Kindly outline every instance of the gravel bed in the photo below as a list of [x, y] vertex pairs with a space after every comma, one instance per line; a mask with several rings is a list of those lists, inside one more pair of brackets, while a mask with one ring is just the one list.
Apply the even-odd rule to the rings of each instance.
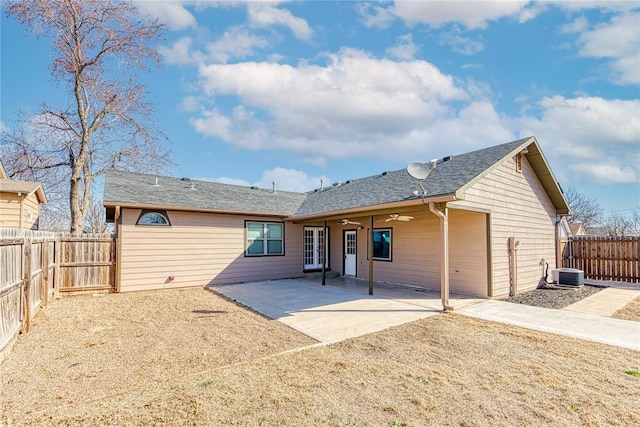
[[585, 285], [579, 288], [558, 288], [552, 287], [538, 288], [531, 291], [524, 292], [515, 296], [502, 299], [503, 301], [517, 303], [546, 308], [562, 309], [572, 304], [598, 292], [606, 288], [602, 286]]

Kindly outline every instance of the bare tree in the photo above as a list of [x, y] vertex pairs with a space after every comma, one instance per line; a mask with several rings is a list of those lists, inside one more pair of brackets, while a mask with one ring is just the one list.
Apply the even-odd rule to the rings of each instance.
[[602, 206], [596, 199], [578, 191], [573, 187], [569, 186], [564, 193], [572, 213], [569, 220], [574, 223], [581, 223], [586, 227], [591, 227], [597, 224], [601, 217], [603, 210]]
[[109, 224], [106, 223], [105, 209], [101, 201], [94, 197], [91, 201], [88, 211], [85, 218], [85, 226], [84, 231], [88, 233], [104, 233], [109, 231]]
[[604, 219], [603, 224], [606, 229], [609, 236], [620, 237], [625, 237], [630, 235], [635, 236], [640, 235], [640, 207], [637, 207], [632, 210], [631, 214], [626, 216], [619, 213], [618, 211], [611, 214]]
[[[157, 21], [151, 21], [140, 15], [132, 2], [109, 0], [24, 0], [19, 2], [11, 1], [6, 10], [7, 15], [15, 17], [32, 32], [51, 38], [56, 54], [51, 67], [52, 77], [69, 90], [69, 102], [65, 105], [44, 104], [39, 112], [20, 123], [21, 131], [3, 134], [3, 145], [8, 146], [8, 163], [13, 160], [17, 162], [12, 168], [16, 177], [40, 171], [67, 168], [70, 230], [77, 233], [83, 230], [86, 215], [90, 208], [92, 184], [95, 178], [109, 169], [126, 169], [142, 171], [157, 171], [169, 164], [169, 154], [163, 151], [158, 141], [162, 135], [150, 122], [151, 108], [144, 100], [145, 87], [136, 81], [138, 70], [147, 68], [150, 63], [159, 64], [159, 55], [153, 44], [158, 41], [162, 27]], [[46, 139], [46, 144], [33, 143]]]

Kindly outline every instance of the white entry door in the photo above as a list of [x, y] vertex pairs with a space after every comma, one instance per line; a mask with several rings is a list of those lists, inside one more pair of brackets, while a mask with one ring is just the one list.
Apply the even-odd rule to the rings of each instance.
[[345, 231], [344, 246], [344, 275], [349, 276], [356, 276], [356, 231]]
[[324, 231], [323, 227], [305, 227], [304, 230], [303, 254], [304, 260], [304, 269], [307, 270], [322, 269], [323, 257]]

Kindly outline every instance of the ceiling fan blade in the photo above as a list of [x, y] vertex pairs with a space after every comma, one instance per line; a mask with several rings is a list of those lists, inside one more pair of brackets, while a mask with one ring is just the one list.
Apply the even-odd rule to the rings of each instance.
[[409, 221], [415, 217], [407, 216], [399, 216], [397, 219], [397, 220], [402, 221]]

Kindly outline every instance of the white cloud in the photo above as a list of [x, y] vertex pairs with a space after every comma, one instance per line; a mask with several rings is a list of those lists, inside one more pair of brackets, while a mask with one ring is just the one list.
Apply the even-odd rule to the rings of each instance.
[[308, 24], [306, 20], [295, 16], [288, 10], [277, 8], [275, 3], [268, 2], [247, 2], [248, 17], [250, 24], [256, 27], [264, 28], [279, 25], [287, 27], [292, 31], [297, 38], [304, 40], [309, 40], [313, 35], [313, 31]]
[[586, 57], [603, 58], [608, 58], [612, 60], [611, 67], [616, 74], [615, 81], [621, 84], [635, 84], [640, 83], [640, 13], [627, 13], [612, 18], [609, 22], [597, 26], [588, 32], [583, 29], [578, 38], [580, 49], [579, 54]]
[[377, 4], [366, 2], [356, 2], [356, 9], [364, 26], [370, 28], [384, 29], [396, 18], [392, 8], [385, 7], [376, 5]]
[[163, 46], [158, 47], [158, 50], [167, 64], [185, 64], [196, 63], [202, 59], [201, 55], [192, 51], [193, 38], [188, 37], [183, 37], [176, 40], [171, 47]]
[[200, 67], [200, 73], [205, 96], [227, 95], [238, 96], [243, 104], [227, 114], [217, 110], [204, 111], [201, 117], [192, 119], [191, 123], [197, 131], [207, 136], [218, 137], [231, 144], [253, 149], [286, 148], [305, 158], [316, 158], [315, 163], [321, 163], [325, 157], [347, 157], [355, 155], [370, 155], [387, 148], [390, 139], [409, 148], [418, 143], [416, 130], [423, 130], [441, 118], [455, 113], [448, 104], [468, 98], [466, 91], [428, 62], [418, 60], [399, 62], [374, 58], [361, 51], [347, 49], [328, 57], [328, 63], [324, 66], [303, 63], [296, 67], [271, 63], [257, 63], [219, 64]]
[[272, 183], [276, 181], [276, 187], [278, 190], [287, 191], [304, 192], [319, 188], [322, 180], [325, 186], [329, 185], [330, 181], [328, 177], [324, 175], [320, 176], [310, 176], [305, 172], [294, 169], [290, 169], [279, 167], [264, 171], [261, 180], [253, 185], [263, 188], [272, 188]]
[[522, 130], [520, 136], [536, 134], [548, 155], [562, 161], [554, 166], [561, 166], [561, 173], [565, 174], [567, 169], [579, 177], [602, 184], [639, 182], [640, 178], [640, 115], [640, 100], [608, 100], [597, 97], [566, 98], [559, 96], [544, 98], [537, 104], [541, 111], [540, 117], [526, 116], [519, 118], [513, 126]]
[[294, 169], [277, 167], [273, 169], [268, 169], [263, 172], [260, 180], [254, 183], [250, 183], [244, 179], [233, 178], [224, 176], [216, 178], [205, 178], [201, 177], [193, 179], [247, 187], [252, 186], [265, 189], [273, 189], [273, 184], [275, 181], [276, 191], [306, 192], [320, 187], [322, 181], [326, 187], [331, 183], [330, 179], [325, 175], [317, 176], [309, 176], [306, 172]]
[[394, 57], [401, 60], [413, 60], [416, 54], [419, 50], [419, 47], [413, 42], [413, 38], [411, 34], [406, 34], [398, 37], [396, 45], [387, 49], [386, 48], [386, 53], [390, 56]]
[[266, 39], [249, 33], [246, 29], [239, 26], [229, 28], [218, 40], [207, 44], [207, 50], [211, 58], [217, 62], [226, 62], [231, 58], [243, 58], [254, 54], [254, 48], [266, 48], [269, 44]]
[[419, 24], [426, 24], [433, 27], [440, 27], [448, 23], [458, 23], [470, 29], [485, 28], [489, 22], [505, 17], [513, 17], [518, 16], [528, 3], [528, 1], [471, 1], [462, 3], [453, 1], [396, 1], [392, 7], [393, 13], [410, 25]]
[[439, 40], [439, 44], [442, 45], [450, 46], [454, 52], [466, 55], [472, 55], [484, 50], [484, 43], [481, 41], [462, 36], [462, 32], [458, 26], [454, 26], [452, 30], [441, 33]]
[[203, 111], [201, 117], [191, 119], [190, 123], [196, 131], [206, 136], [219, 137], [225, 140], [231, 138], [231, 132], [232, 124], [231, 119], [222, 114], [215, 109], [211, 111]]
[[574, 34], [583, 32], [587, 30], [589, 25], [588, 21], [585, 16], [580, 16], [571, 22], [563, 25], [559, 28], [561, 33], [565, 33]]
[[139, 1], [135, 4], [140, 10], [165, 23], [171, 30], [180, 30], [197, 26], [195, 17], [184, 7], [183, 2], [175, 1], [154, 0], [150, 1]]

